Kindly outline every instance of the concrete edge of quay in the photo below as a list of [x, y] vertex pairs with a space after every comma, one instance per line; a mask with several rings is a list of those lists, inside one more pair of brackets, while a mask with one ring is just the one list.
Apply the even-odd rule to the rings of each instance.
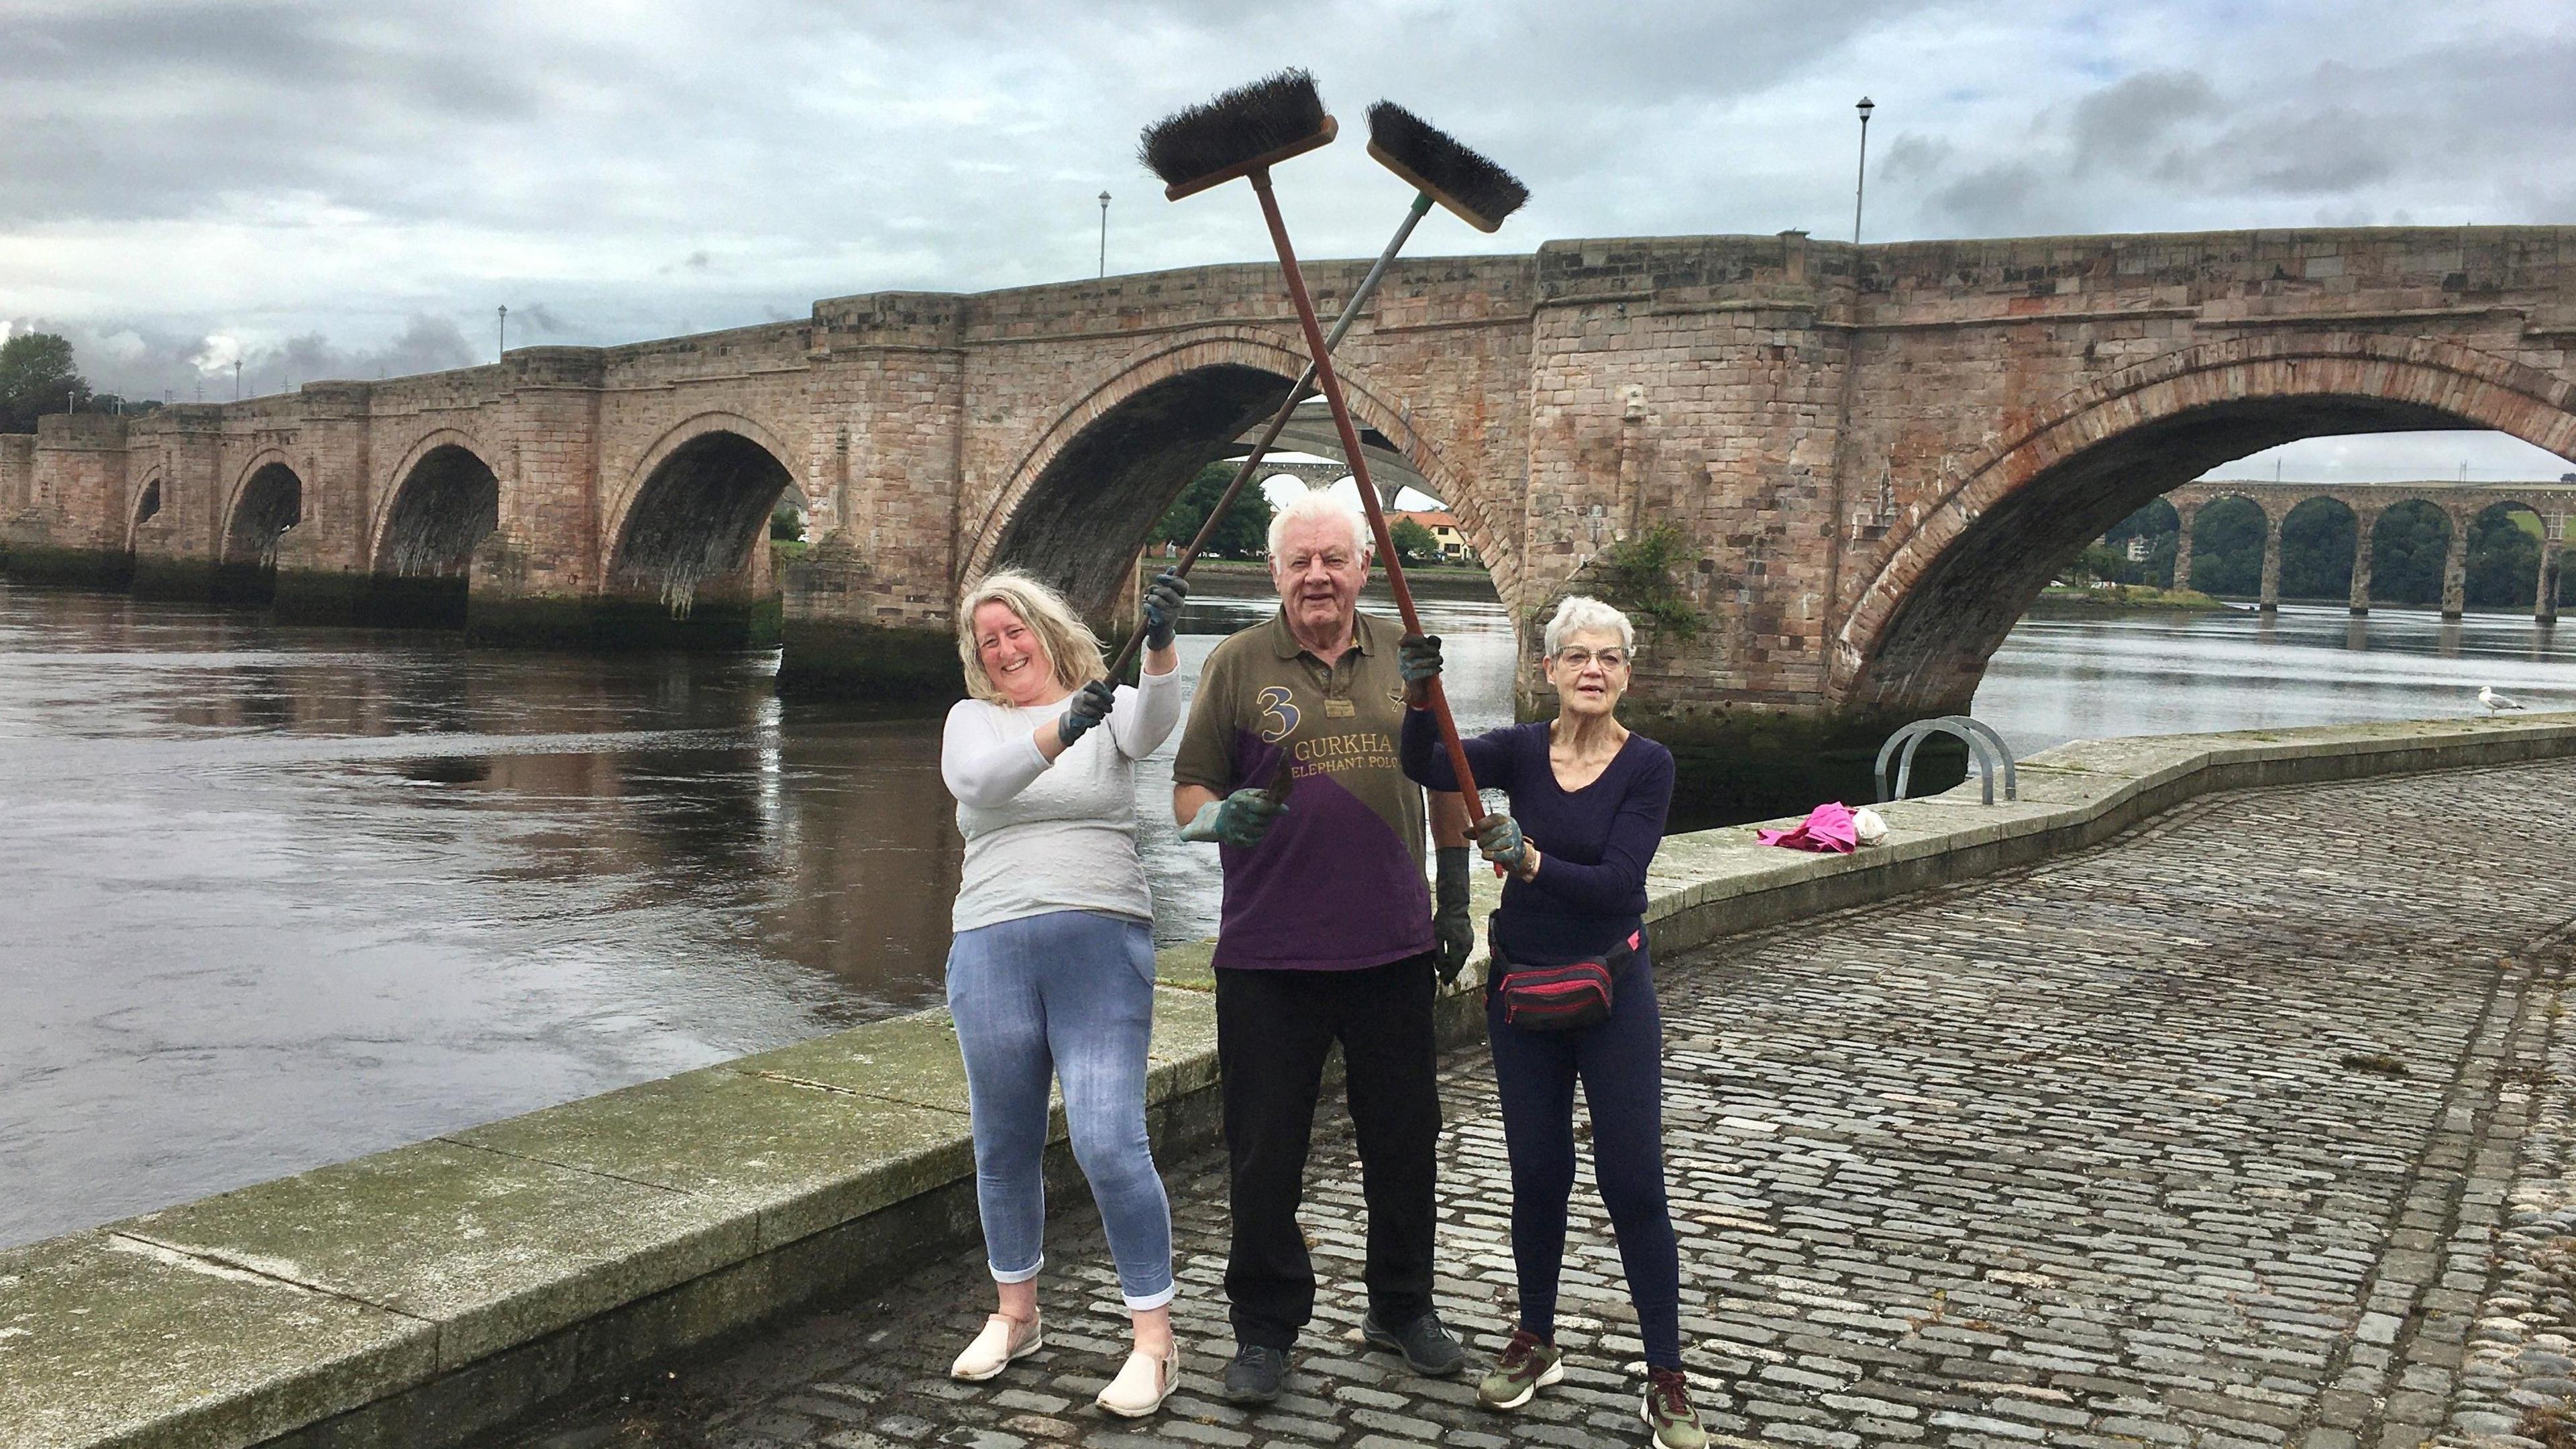
[[[560, 1399], [809, 1306], [880, 1290], [927, 1258], [972, 1244], [977, 1230], [963, 1075], [946, 1012], [937, 1009], [876, 1023], [0, 1253], [0, 1440], [15, 1449], [199, 1449], [278, 1442], [309, 1449], [460, 1443]], [[2576, 756], [2576, 713], [2072, 742], [2023, 763], [2018, 800], [1983, 806], [1975, 780], [1943, 795], [1887, 805], [1888, 843], [1850, 856], [1815, 856], [1756, 845], [1746, 825], [1669, 837], [1651, 875], [1651, 929], [1664, 951], [1972, 878], [2089, 846], [2203, 793]], [[1163, 950], [1148, 1112], [1158, 1151], [1172, 1155], [1216, 1141], [1219, 1119], [1207, 945]], [[1481, 955], [1443, 1014], [1452, 1045], [1478, 1037]], [[1059, 1192], [1080, 1191], [1059, 1115], [1048, 1175]]]

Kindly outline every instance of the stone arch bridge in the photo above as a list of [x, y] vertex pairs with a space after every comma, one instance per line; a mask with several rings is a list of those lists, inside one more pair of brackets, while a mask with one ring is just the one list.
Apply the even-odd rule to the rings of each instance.
[[2175, 578], [2187, 584], [2191, 564], [2193, 521], [2204, 506], [2225, 499], [2242, 499], [2255, 507], [2266, 523], [2259, 579], [2258, 607], [2269, 612], [2279, 605], [2282, 531], [2292, 512], [2319, 499], [2349, 510], [2357, 524], [2348, 606], [2353, 615], [2368, 614], [2372, 605], [2372, 543], [2377, 522], [2388, 509], [2406, 503], [2423, 503], [2441, 512], [2448, 527], [2440, 612], [2446, 620], [2464, 617], [2470, 523], [2493, 506], [2530, 510], [2542, 524], [2541, 555], [2535, 586], [2535, 618], [2546, 623], [2556, 621], [2561, 549], [2570, 510], [2576, 510], [2576, 484], [2536, 482], [2489, 485], [2425, 481], [2328, 484], [2296, 481], [2211, 480], [2194, 483], [2167, 493], [2180, 521]]
[[[1786, 235], [1551, 241], [1532, 255], [1402, 261], [1341, 355], [1358, 419], [1448, 502], [1519, 619], [1586, 580], [1603, 551], [1668, 524], [1676, 586], [1701, 623], [1647, 642], [1635, 702], [1667, 735], [1717, 761], [1854, 757], [1896, 719], [1966, 707], [1991, 652], [2060, 565], [2125, 514], [2227, 460], [2304, 435], [2488, 427], [2576, 456], [2576, 228], [2440, 228], [2043, 238], [1851, 246]], [[783, 611], [782, 687], [952, 694], [944, 620], [961, 582], [1008, 561], [1048, 573], [1094, 610], [1111, 606], [1152, 521], [1198, 467], [1273, 405], [1304, 361], [1274, 270], [1237, 264], [971, 295], [883, 293], [817, 302], [808, 319], [619, 347], [517, 349], [492, 366], [378, 382], [312, 382], [293, 395], [116, 417], [49, 417], [37, 435], [0, 440], [0, 508], [12, 569], [130, 576], [136, 588], [257, 592], [272, 575], [281, 611], [462, 615], [478, 637], [599, 640], [764, 637]], [[792, 482], [810, 503], [815, 547], [773, 588], [759, 522]], [[1328, 313], [1361, 277], [1361, 263], [1318, 263], [1311, 280]]]

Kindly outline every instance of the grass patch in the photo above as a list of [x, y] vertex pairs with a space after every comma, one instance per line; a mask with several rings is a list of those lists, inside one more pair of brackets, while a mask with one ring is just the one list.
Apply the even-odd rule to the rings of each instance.
[[2534, 1406], [2525, 1410], [2515, 1432], [2522, 1437], [2536, 1441], [2547, 1449], [2576, 1449], [2576, 1419], [2571, 1419], [2568, 1409], [2558, 1406]]
[[1675, 525], [1662, 523], [1598, 553], [1588, 567], [1595, 595], [1629, 615], [1636, 624], [1654, 628], [1684, 642], [1695, 637], [1704, 622], [1675, 577], [1690, 550], [1687, 539]]
[[2114, 586], [2100, 589], [2051, 584], [2034, 604], [2034, 611], [2048, 614], [2150, 612], [2189, 613], [2230, 611], [2231, 606], [2213, 596], [2190, 589], [2163, 589], [2142, 585]]

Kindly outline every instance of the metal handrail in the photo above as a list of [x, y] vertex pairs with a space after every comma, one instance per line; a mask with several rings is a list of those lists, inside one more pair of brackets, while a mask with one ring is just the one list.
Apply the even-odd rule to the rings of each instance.
[[[1965, 744], [1982, 783], [1982, 804], [1993, 805], [1995, 777], [1999, 772], [2004, 778], [2006, 800], [2018, 799], [2017, 769], [2011, 752], [1997, 730], [1964, 714], [1909, 722], [1889, 737], [1879, 753], [1873, 769], [1873, 780], [1880, 804], [1903, 799], [1909, 785], [1913, 759], [1922, 742], [1936, 733], [1957, 737]], [[1892, 791], [1887, 780], [1890, 757], [1897, 757], [1898, 765]]]

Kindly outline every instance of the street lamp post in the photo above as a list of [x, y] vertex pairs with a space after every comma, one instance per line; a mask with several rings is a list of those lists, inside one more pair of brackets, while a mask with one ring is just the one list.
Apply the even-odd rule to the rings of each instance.
[[506, 354], [506, 305], [497, 307], [498, 347], [496, 353], [496, 361]]
[[1099, 277], [1105, 278], [1105, 249], [1106, 217], [1112, 195], [1105, 190], [1098, 197], [1101, 211], [1100, 228]]
[[1875, 104], [1865, 95], [1856, 105], [1860, 126], [1859, 160], [1855, 192], [1855, 215], [1853, 241], [1856, 246], [1861, 238], [1862, 206], [1865, 192], [1867, 127]]

